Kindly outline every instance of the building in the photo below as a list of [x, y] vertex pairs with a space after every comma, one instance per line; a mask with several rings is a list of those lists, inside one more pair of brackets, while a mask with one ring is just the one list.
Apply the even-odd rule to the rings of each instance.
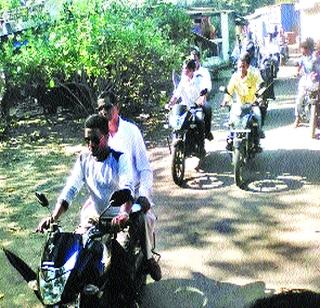
[[[286, 33], [293, 33], [297, 34], [299, 30], [300, 20], [299, 11], [297, 11], [294, 4], [290, 3], [283, 3], [279, 4], [273, 5], [263, 7], [256, 9], [254, 13], [245, 17], [248, 20], [250, 29], [258, 38], [261, 42], [266, 37], [268, 33], [274, 32], [276, 26], [279, 32], [281, 27]], [[300, 0], [305, 1], [307, 0]]]
[[320, 39], [320, 32], [318, 28], [320, 16], [320, 0], [299, 0], [297, 4], [295, 5], [295, 9], [300, 12], [300, 40], [302, 41], [308, 37], [312, 37], [315, 41]]

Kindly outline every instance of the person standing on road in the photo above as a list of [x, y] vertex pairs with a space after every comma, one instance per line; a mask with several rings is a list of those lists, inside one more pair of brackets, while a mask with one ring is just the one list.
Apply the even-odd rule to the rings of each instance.
[[145, 214], [145, 223], [147, 264], [148, 270], [151, 276], [155, 281], [159, 281], [162, 276], [160, 267], [153, 257], [152, 251], [154, 244], [154, 235], [156, 216], [153, 209], [152, 195], [153, 177], [153, 173], [148, 159], [146, 147], [141, 133], [136, 125], [119, 117], [120, 107], [119, 100], [114, 93], [110, 92], [102, 98], [98, 99], [98, 107], [97, 107], [99, 114], [108, 119], [109, 137], [108, 143], [110, 147], [127, 155], [130, 161], [133, 170], [134, 188], [134, 195], [136, 202], [140, 204], [144, 210]]

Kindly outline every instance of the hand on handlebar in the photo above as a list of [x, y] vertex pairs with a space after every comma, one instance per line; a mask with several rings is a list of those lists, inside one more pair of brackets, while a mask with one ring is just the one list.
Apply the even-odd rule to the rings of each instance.
[[48, 229], [49, 229], [50, 225], [54, 221], [52, 216], [48, 216], [50, 217], [46, 217], [41, 220], [37, 227], [36, 232], [44, 233], [43, 232]]
[[113, 218], [111, 223], [113, 224], [111, 225], [118, 225], [120, 227], [124, 227], [127, 222], [129, 218], [129, 214], [127, 213], [120, 213], [115, 217]]

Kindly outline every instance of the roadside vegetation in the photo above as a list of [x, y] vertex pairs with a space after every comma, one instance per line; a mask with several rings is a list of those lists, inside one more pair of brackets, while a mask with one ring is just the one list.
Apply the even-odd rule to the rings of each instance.
[[2, 52], [0, 62], [5, 78], [5, 89], [0, 107], [4, 124], [10, 124], [9, 112], [11, 107], [23, 100], [35, 100], [43, 109], [46, 114], [56, 113], [58, 106], [71, 109], [76, 115], [87, 115], [93, 112], [98, 97], [111, 90], [120, 95], [125, 110], [129, 110], [132, 115], [149, 111], [163, 103], [165, 92], [171, 86], [171, 71], [181, 66], [181, 60], [189, 45], [191, 38], [190, 28], [191, 22], [187, 14], [176, 6], [167, 4], [137, 7], [115, 1], [94, 0], [94, 1], [75, 0], [66, 3], [52, 16], [45, 10], [37, 14], [37, 26], [9, 37], [1, 46]]

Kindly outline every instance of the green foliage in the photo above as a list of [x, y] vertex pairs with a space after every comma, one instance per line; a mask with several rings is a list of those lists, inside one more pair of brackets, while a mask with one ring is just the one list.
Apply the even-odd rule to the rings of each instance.
[[3, 12], [8, 10], [13, 9], [20, 6], [20, 0], [1, 0], [0, 5], [0, 14], [2, 15]]
[[[20, 85], [27, 89], [28, 94], [41, 100], [44, 94], [56, 89], [61, 89], [87, 112], [92, 112], [95, 106], [97, 97], [112, 87], [115, 92], [119, 93], [125, 106], [132, 111], [140, 112], [145, 106], [157, 104], [160, 98], [161, 90], [166, 90], [170, 81], [171, 70], [179, 66], [181, 57], [189, 43], [187, 39], [190, 34], [190, 19], [186, 14], [175, 6], [162, 4], [156, 6], [132, 7], [115, 2], [107, 3], [101, 0], [88, 1], [80, 0], [74, 0], [69, 4], [65, 4], [58, 20], [48, 20], [46, 13], [37, 15], [39, 25], [36, 29], [24, 32], [17, 37], [11, 37], [3, 46], [3, 56], [0, 60], [12, 85]], [[13, 49], [13, 39], [22, 41], [27, 39], [29, 43], [26, 47], [22, 47], [18, 52]]]

